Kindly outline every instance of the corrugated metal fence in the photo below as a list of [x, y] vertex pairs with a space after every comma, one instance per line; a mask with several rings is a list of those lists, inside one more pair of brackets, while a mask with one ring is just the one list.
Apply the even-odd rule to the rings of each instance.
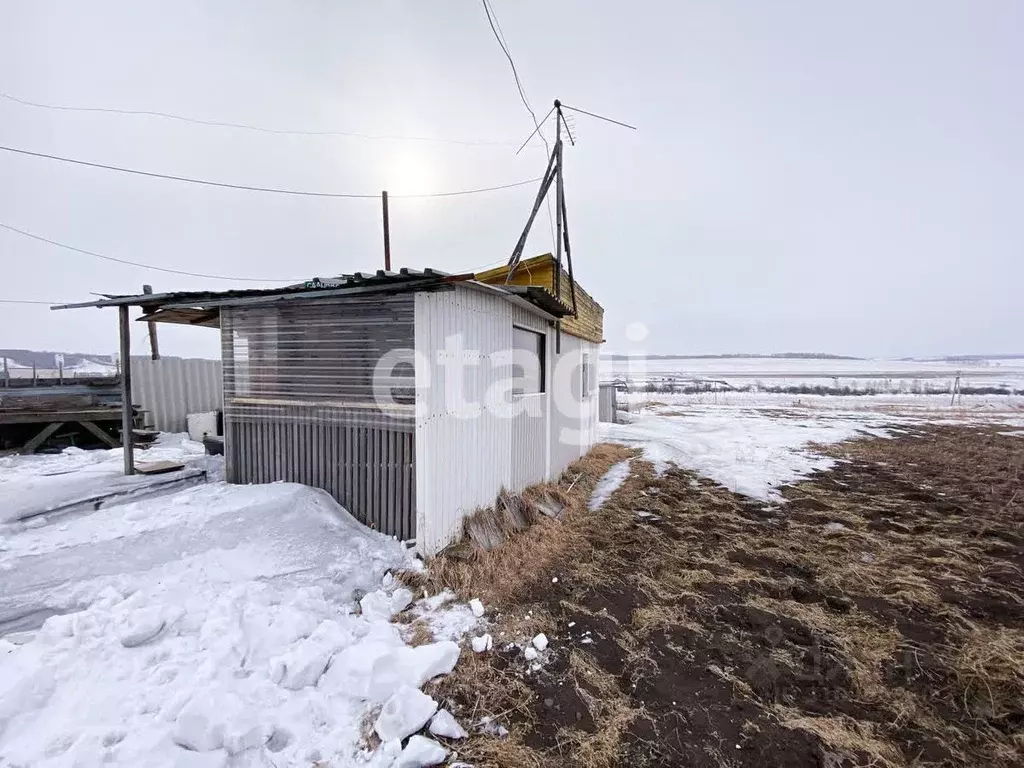
[[[291, 306], [260, 306], [224, 309], [221, 314], [222, 344], [226, 389], [225, 428], [228, 481], [240, 483], [263, 483], [281, 480], [304, 483], [326, 490], [361, 522], [403, 540], [416, 537], [414, 447], [413, 295], [351, 297], [344, 302], [320, 301], [293, 302]], [[378, 362], [391, 352], [397, 354], [387, 374], [375, 375]]]
[[149, 412], [147, 423], [162, 431], [171, 432], [183, 432], [187, 430], [187, 414], [220, 410], [223, 406], [223, 389], [222, 368], [220, 360], [165, 358], [154, 361], [147, 357], [132, 357], [132, 386], [134, 403]]

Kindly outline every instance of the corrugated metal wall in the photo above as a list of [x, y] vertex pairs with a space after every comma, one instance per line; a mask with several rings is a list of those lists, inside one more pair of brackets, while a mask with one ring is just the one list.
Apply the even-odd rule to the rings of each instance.
[[132, 398], [135, 404], [149, 412], [148, 424], [152, 424], [156, 429], [167, 432], [185, 432], [187, 428], [187, 414], [220, 410], [223, 406], [222, 364], [219, 360], [164, 358], [155, 361], [147, 357], [132, 357]]
[[615, 423], [616, 419], [616, 392], [615, 385], [610, 383], [601, 383], [599, 389], [599, 422]]
[[[598, 408], [597, 369], [599, 345], [563, 333], [561, 347], [553, 375], [552, 391], [555, 395], [552, 406], [550, 441], [551, 445], [551, 477], [557, 476], [571, 463], [585, 454], [596, 441]], [[583, 383], [584, 367], [588, 380], [587, 393], [584, 397]], [[588, 363], [584, 366], [585, 355]]]
[[[544, 477], [547, 463], [548, 393], [516, 398], [527, 404], [523, 412], [510, 418], [495, 403], [509, 400], [505, 387], [512, 379], [512, 325], [547, 333], [547, 323], [533, 312], [510, 302], [498, 294], [458, 285], [451, 290], [416, 294], [415, 333], [417, 351], [425, 354], [424, 364], [417, 368], [416, 469], [418, 526], [417, 546], [424, 555], [435, 554], [461, 533], [462, 518], [479, 508], [490, 505], [502, 487], [518, 490]], [[459, 355], [468, 367], [461, 379], [446, 375], [446, 360]]]
[[[225, 425], [228, 481], [239, 483], [285, 481], [300, 482], [327, 490], [361, 522], [404, 539], [416, 537], [413, 391], [414, 295], [374, 295], [336, 301], [310, 301], [226, 309], [221, 314], [225, 391]], [[390, 356], [389, 376], [374, 376], [379, 361]]]

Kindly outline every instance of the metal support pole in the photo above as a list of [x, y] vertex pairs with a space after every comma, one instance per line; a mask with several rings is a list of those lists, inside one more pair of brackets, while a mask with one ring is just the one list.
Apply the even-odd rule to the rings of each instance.
[[[562, 215], [564, 194], [562, 166], [563, 162], [563, 153], [561, 137], [561, 130], [562, 118], [560, 102], [556, 99], [554, 103], [556, 110], [556, 139], [555, 143], [556, 167], [556, 261], [554, 280], [554, 291], [556, 299], [561, 303], [561, 282], [563, 235], [563, 219]], [[561, 320], [556, 323], [556, 333], [555, 337], [556, 345], [555, 354], [561, 354]]]
[[[160, 356], [157, 332], [157, 324], [154, 322], [148, 322], [148, 333], [152, 360], [159, 360]], [[143, 294], [152, 294], [153, 290], [151, 285], [143, 285]]]
[[4, 386], [9, 388], [9, 376], [8, 361], [6, 356], [3, 356], [3, 361]]
[[129, 307], [122, 304], [119, 308], [119, 327], [121, 371], [122, 427], [122, 435], [121, 440], [124, 452], [124, 473], [129, 476], [134, 474], [133, 437], [133, 415], [130, 356], [130, 328]]
[[389, 219], [388, 196], [387, 190], [381, 192], [382, 202], [383, 230], [384, 236], [384, 261], [385, 271], [391, 271], [391, 265], [390, 238]]

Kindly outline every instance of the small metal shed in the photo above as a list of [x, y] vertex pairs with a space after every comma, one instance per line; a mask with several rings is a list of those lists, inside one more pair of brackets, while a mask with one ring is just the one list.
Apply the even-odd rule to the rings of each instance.
[[[541, 285], [490, 285], [467, 275], [449, 275], [433, 270], [402, 270], [315, 280], [285, 289], [116, 296], [73, 306], [120, 307], [123, 323], [130, 305], [144, 309], [140, 321], [180, 323], [220, 328], [224, 378], [224, 425], [227, 480], [234, 483], [300, 482], [326, 490], [363, 523], [405, 540], [414, 539], [421, 554], [432, 555], [460, 535], [463, 516], [491, 502], [502, 487], [516, 490], [555, 475], [588, 450], [597, 437], [597, 345], [591, 326], [588, 340], [560, 330], [560, 320], [571, 315], [571, 309]], [[525, 345], [535, 347], [538, 364], [522, 367], [514, 352]]]

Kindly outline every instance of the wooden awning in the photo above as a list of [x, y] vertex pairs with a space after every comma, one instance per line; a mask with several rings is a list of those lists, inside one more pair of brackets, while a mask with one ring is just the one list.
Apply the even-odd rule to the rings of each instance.
[[158, 322], [215, 328], [220, 328], [219, 309], [177, 308], [165, 308], [146, 313], [137, 319], [141, 322]]

